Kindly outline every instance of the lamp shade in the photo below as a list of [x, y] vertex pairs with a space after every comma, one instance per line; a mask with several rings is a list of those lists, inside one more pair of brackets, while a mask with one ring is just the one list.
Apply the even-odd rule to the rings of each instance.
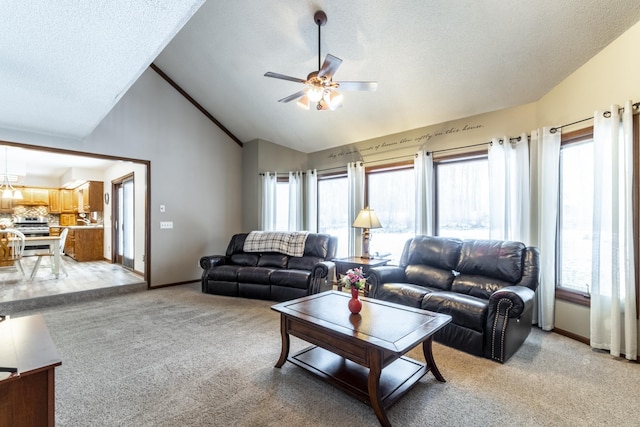
[[352, 226], [358, 228], [372, 229], [375, 228], [383, 228], [378, 218], [373, 209], [366, 207], [360, 211], [353, 223]]
[[297, 101], [297, 105], [302, 108], [306, 110], [309, 110], [310, 108], [310, 102], [308, 97], [306, 96], [308, 95], [304, 95]]

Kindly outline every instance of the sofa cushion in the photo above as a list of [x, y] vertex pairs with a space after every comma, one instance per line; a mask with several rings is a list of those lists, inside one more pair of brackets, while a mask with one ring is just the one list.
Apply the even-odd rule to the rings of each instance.
[[450, 290], [453, 279], [454, 278], [452, 270], [444, 270], [426, 265], [408, 265], [405, 269], [405, 274], [409, 283], [415, 284], [426, 287], [435, 288], [443, 290]]
[[422, 264], [446, 270], [453, 270], [457, 264], [460, 252], [461, 240], [453, 238], [446, 238], [420, 235], [413, 238], [408, 249], [407, 257], [405, 261], [406, 265], [413, 264]]
[[473, 296], [478, 298], [489, 299], [494, 292], [512, 284], [498, 279], [483, 276], [467, 275], [460, 275], [454, 279], [451, 288], [452, 291]]
[[221, 265], [211, 269], [207, 271], [207, 276], [208, 280], [217, 281], [236, 282], [237, 278], [238, 270], [243, 267], [236, 265]]
[[422, 286], [403, 283], [385, 283], [377, 289], [375, 298], [417, 308], [421, 307], [423, 296], [433, 291]]
[[271, 274], [274, 270], [270, 268], [260, 267], [243, 267], [238, 270], [238, 282], [245, 283], [253, 283], [267, 285], [270, 283], [269, 278]]
[[316, 263], [323, 261], [323, 259], [318, 257], [310, 256], [306, 256], [300, 257], [289, 257], [288, 267], [289, 269], [302, 270], [306, 270], [311, 271]]
[[270, 284], [276, 286], [295, 288], [306, 289], [308, 286], [308, 278], [310, 274], [310, 271], [303, 270], [283, 269], [281, 270], [275, 270], [271, 273], [270, 280]]
[[243, 250], [244, 244], [248, 234], [246, 233], [241, 233], [233, 235], [228, 245], [226, 253], [227, 256], [231, 256], [232, 254], [245, 252]]
[[258, 262], [259, 258], [259, 254], [241, 253], [231, 254], [230, 259], [231, 263], [241, 266], [256, 266]]
[[287, 268], [287, 265], [289, 257], [286, 255], [279, 253], [266, 253], [261, 255], [258, 261], [257, 266], [262, 267]]
[[451, 315], [452, 317], [452, 323], [471, 329], [482, 332], [484, 329], [488, 306], [488, 300], [485, 300], [471, 296], [459, 294], [455, 292], [444, 292], [433, 292], [425, 295], [422, 300], [421, 308], [425, 310]]
[[304, 252], [303, 256], [309, 256], [319, 258], [323, 260], [327, 258], [329, 247], [330, 235], [324, 234], [315, 234], [313, 233], [308, 235], [305, 244]]
[[477, 275], [496, 278], [514, 284], [518, 282], [522, 276], [522, 270], [523, 256], [525, 245], [520, 242], [492, 240], [465, 240], [462, 245], [459, 261], [455, 270], [463, 274]]

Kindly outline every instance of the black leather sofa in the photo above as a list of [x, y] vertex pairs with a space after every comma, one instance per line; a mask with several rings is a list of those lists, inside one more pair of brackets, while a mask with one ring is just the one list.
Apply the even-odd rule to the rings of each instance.
[[452, 315], [452, 322], [435, 334], [434, 339], [438, 342], [474, 355], [481, 356], [504, 363], [515, 353], [526, 339], [532, 327], [534, 294], [539, 282], [539, 250], [534, 247], [527, 247], [521, 242], [490, 240], [463, 240], [452, 238], [425, 236], [417, 236], [406, 242], [398, 266], [388, 266], [372, 268], [368, 280], [371, 297], [432, 311]]
[[204, 256], [200, 260], [200, 265], [203, 269], [202, 279], [202, 292], [220, 295], [284, 301], [332, 289], [332, 284], [326, 280], [330, 273], [336, 269], [332, 260], [335, 256], [337, 245], [337, 237], [326, 234], [309, 233], [304, 244], [304, 252], [302, 256], [291, 256], [277, 252], [244, 252], [244, 246], [248, 233], [243, 233], [232, 236], [225, 255]]

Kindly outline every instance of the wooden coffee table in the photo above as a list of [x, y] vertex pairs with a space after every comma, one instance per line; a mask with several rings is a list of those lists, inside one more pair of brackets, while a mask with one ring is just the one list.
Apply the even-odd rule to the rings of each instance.
[[[445, 381], [435, 363], [432, 352], [433, 334], [451, 321], [451, 316], [422, 310], [365, 297], [361, 297], [363, 305], [361, 313], [353, 316], [347, 306], [350, 295], [335, 290], [321, 293], [277, 304], [271, 308], [281, 314], [281, 327], [282, 347], [280, 357], [275, 366], [279, 369], [287, 361], [307, 370], [366, 403], [371, 405], [381, 425], [391, 426], [385, 410], [409, 390], [421, 377], [430, 372], [441, 382]], [[290, 335], [295, 336], [314, 345], [289, 357]], [[426, 364], [403, 355], [421, 343]]]

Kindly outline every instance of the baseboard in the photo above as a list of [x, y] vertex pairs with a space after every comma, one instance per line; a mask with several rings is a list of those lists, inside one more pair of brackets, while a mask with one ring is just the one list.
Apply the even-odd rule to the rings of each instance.
[[574, 340], [578, 341], [587, 345], [590, 345], [590, 339], [586, 337], [583, 337], [574, 333], [557, 328], [555, 328], [551, 331], [553, 332], [563, 336], [565, 336]]
[[202, 281], [199, 277], [198, 279], [191, 280], [178, 282], [166, 284], [149, 286], [149, 289], [157, 289], [167, 287], [175, 286], [193, 283]]

